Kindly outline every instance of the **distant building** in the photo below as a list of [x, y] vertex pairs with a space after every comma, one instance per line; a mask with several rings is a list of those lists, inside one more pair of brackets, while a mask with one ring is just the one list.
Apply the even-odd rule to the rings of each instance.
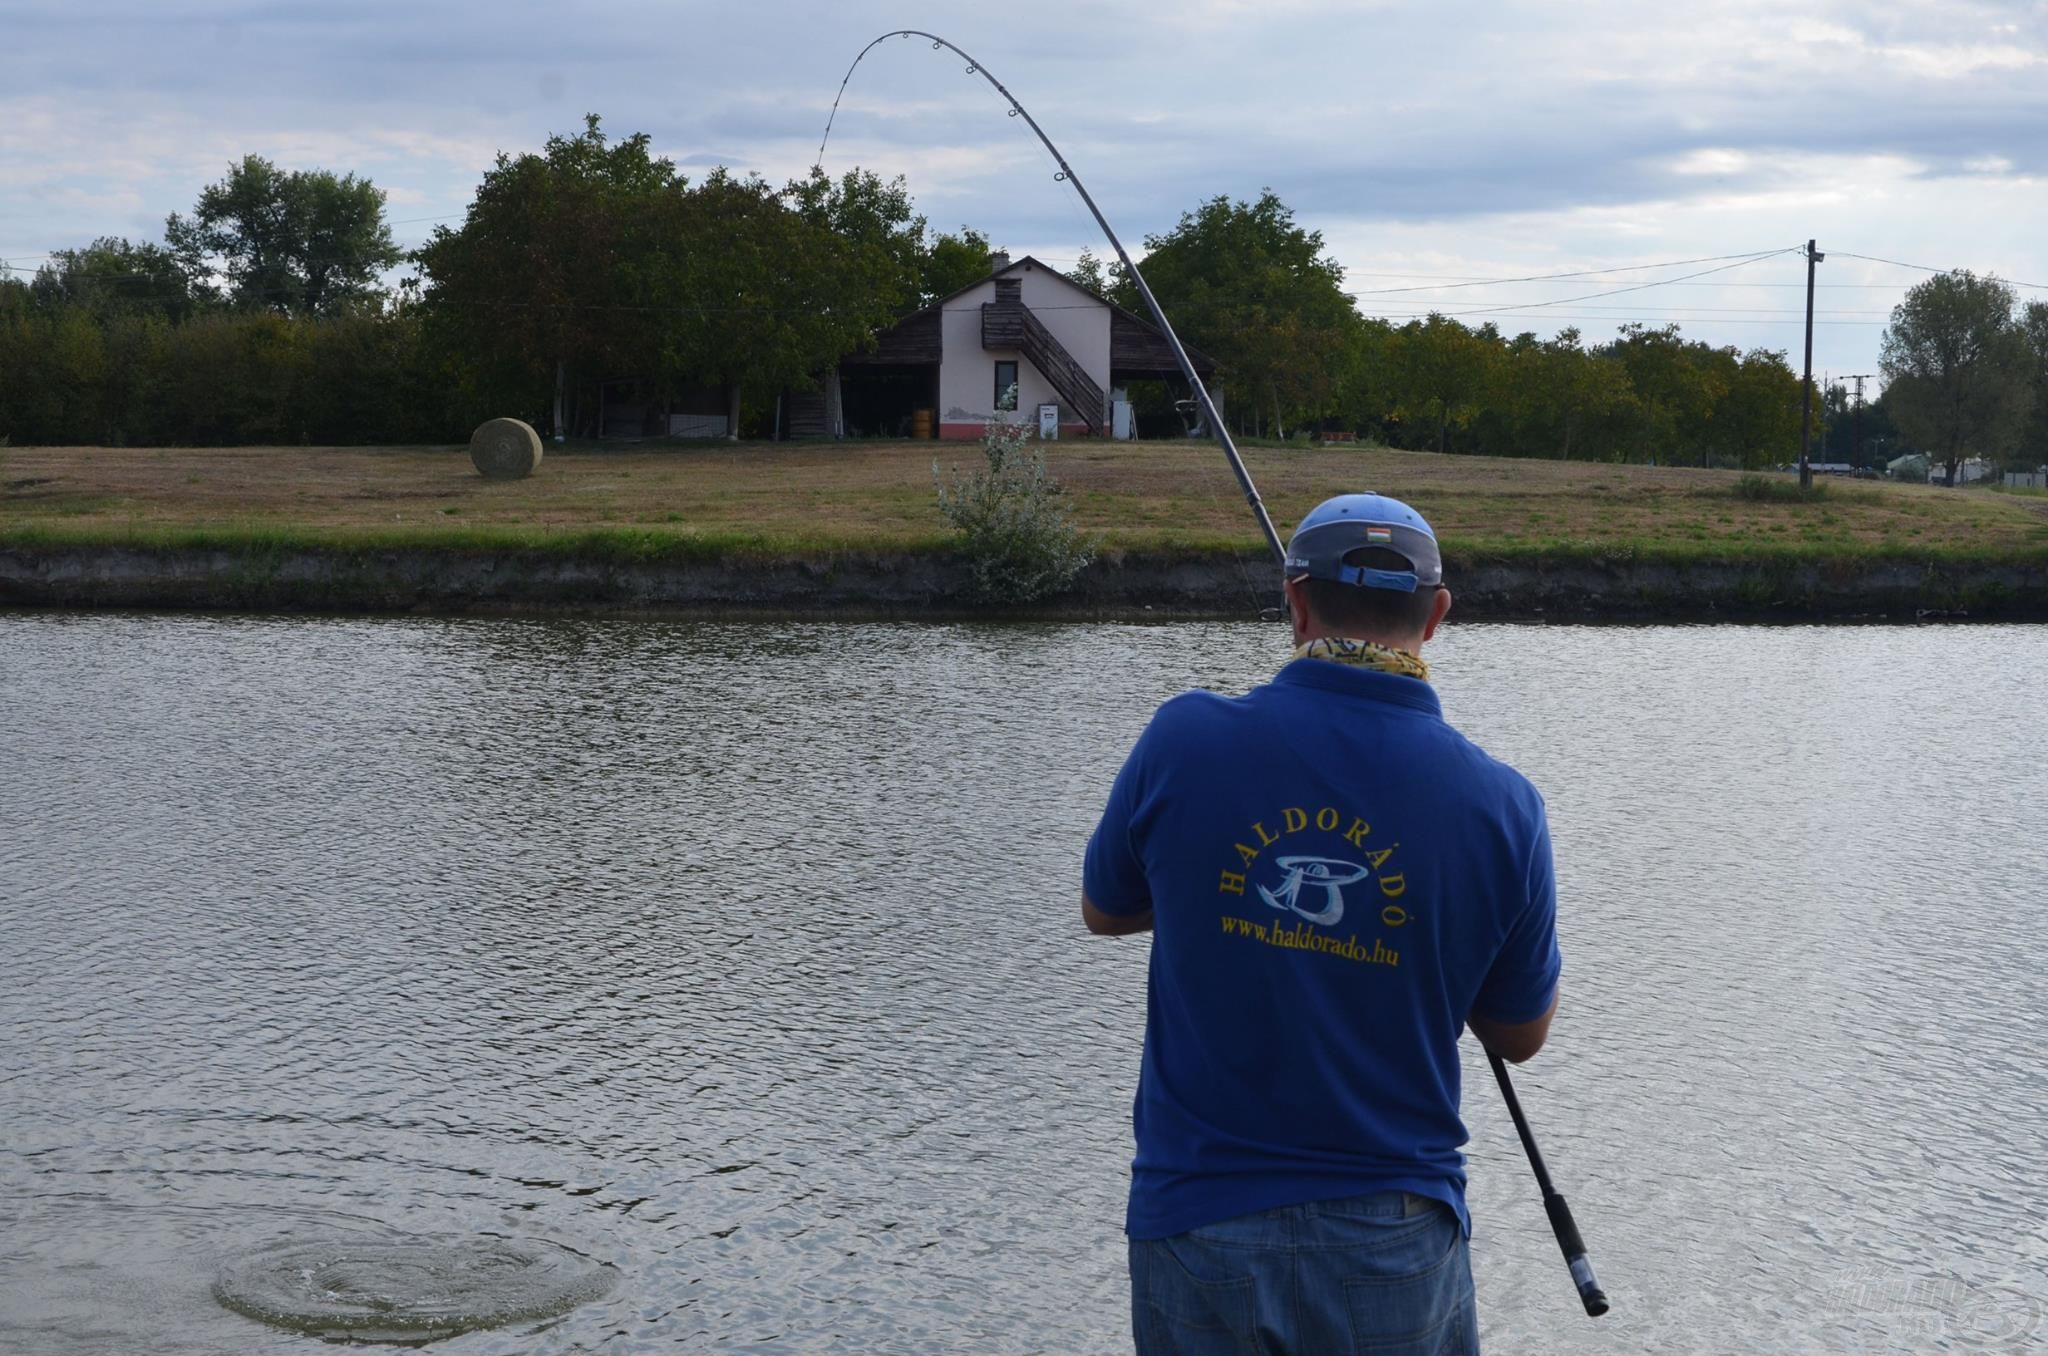
[[[996, 414], [1035, 423], [1040, 405], [1057, 405], [1061, 435], [1131, 436], [1125, 390], [1129, 381], [1182, 378], [1169, 344], [1157, 327], [1097, 296], [1029, 255], [1015, 261], [998, 253], [991, 275], [882, 330], [871, 350], [846, 356], [814, 392], [787, 394], [783, 402], [785, 436], [830, 436], [975, 438]], [[1213, 361], [1190, 349], [1190, 359], [1205, 381], [1214, 373]]]
[[665, 394], [652, 382], [640, 379], [616, 379], [599, 383], [599, 438], [632, 440], [670, 438], [723, 438], [732, 434], [736, 391], [728, 386], [703, 386], [683, 388]]
[[[1920, 453], [1910, 453], [1889, 461], [1886, 466], [1887, 475], [1895, 479], [1941, 483], [1946, 480], [1947, 464]], [[1996, 468], [1982, 458], [1966, 458], [1957, 463], [1955, 483], [1960, 486], [1987, 479], [1996, 474]]]

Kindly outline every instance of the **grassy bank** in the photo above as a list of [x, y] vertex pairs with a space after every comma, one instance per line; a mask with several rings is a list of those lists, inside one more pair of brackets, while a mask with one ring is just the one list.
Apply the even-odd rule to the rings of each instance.
[[[0, 449], [0, 544], [285, 550], [443, 549], [637, 559], [787, 558], [940, 551], [947, 540], [934, 505], [932, 462], [971, 464], [979, 455], [972, 444], [757, 444], [550, 453], [536, 477], [512, 483], [483, 482], [461, 448]], [[2033, 562], [2048, 560], [2048, 499], [1878, 482], [1836, 481], [1811, 500], [1727, 472], [1338, 449], [1249, 449], [1246, 459], [1281, 531], [1328, 494], [1371, 487], [1406, 497], [1432, 519], [1454, 560], [1836, 561]], [[1046, 449], [1076, 519], [1111, 552], [1226, 553], [1257, 559], [1263, 548], [1222, 456], [1209, 444], [1071, 442]]]

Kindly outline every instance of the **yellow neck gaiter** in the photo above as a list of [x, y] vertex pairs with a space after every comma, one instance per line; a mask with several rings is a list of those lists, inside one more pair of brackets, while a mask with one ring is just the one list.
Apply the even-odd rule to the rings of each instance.
[[1337, 637], [1320, 637], [1301, 646], [1294, 651], [1294, 658], [1318, 659], [1370, 668], [1379, 671], [1417, 679], [1427, 682], [1430, 676], [1428, 664], [1419, 657], [1403, 650], [1373, 642]]

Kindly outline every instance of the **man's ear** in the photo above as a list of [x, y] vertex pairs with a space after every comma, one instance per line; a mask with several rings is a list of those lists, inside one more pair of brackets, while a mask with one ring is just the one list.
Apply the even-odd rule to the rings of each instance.
[[1452, 594], [1447, 587], [1439, 587], [1432, 607], [1430, 616], [1423, 631], [1423, 639], [1426, 643], [1432, 638], [1452, 606]]
[[1302, 579], [1284, 579], [1283, 590], [1288, 607], [1293, 636], [1293, 644], [1298, 647], [1305, 642], [1309, 616], [1305, 584]]

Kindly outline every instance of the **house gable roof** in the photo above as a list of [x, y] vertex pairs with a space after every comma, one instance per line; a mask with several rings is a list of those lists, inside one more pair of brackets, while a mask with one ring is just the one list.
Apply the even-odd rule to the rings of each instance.
[[[1134, 326], [1164, 346], [1164, 335], [1152, 321], [1126, 310], [1032, 256], [1026, 255], [1018, 258], [896, 322], [879, 333], [884, 334], [907, 327], [928, 316], [936, 317], [948, 304], [996, 279], [1013, 275], [1031, 266], [1056, 279], [1070, 289], [1103, 306], [1124, 323], [1113, 326], [1113, 331]], [[1215, 362], [1193, 347], [1182, 344], [1198, 373], [1206, 377], [1215, 371]]]
[[1031, 255], [1020, 257], [934, 302], [924, 310], [936, 310], [991, 281], [1022, 271], [1028, 265], [1042, 271], [1084, 295], [1107, 306], [1113, 305]]

